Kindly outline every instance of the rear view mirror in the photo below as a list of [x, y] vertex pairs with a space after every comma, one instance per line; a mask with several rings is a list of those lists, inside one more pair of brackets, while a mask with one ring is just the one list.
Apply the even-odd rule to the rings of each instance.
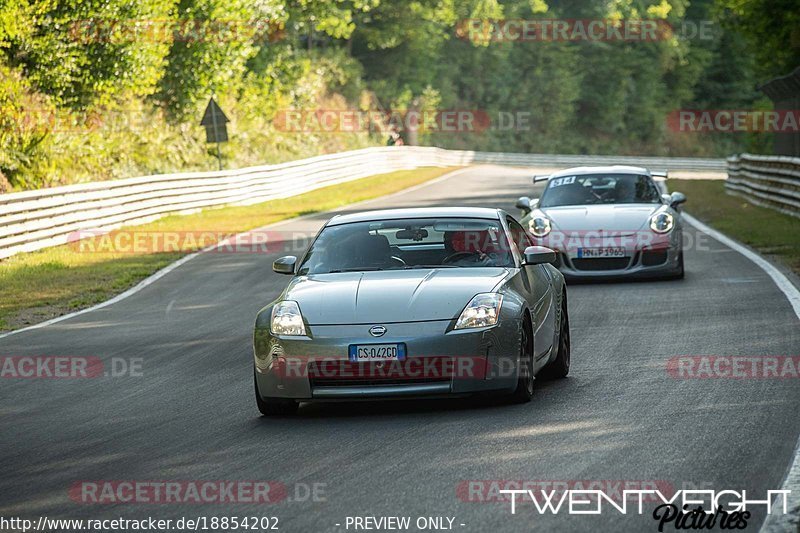
[[532, 211], [531, 202], [531, 198], [525, 196], [518, 198], [515, 207], [523, 211], [526, 215]]
[[273, 262], [273, 271], [277, 273], [282, 274], [293, 275], [295, 271], [295, 267], [297, 259], [295, 256], [285, 256], [278, 259]]
[[670, 196], [670, 206], [674, 208], [686, 202], [687, 198], [685, 194], [675, 191]]
[[411, 240], [417, 242], [421, 241], [428, 237], [428, 231], [423, 228], [410, 228], [408, 229], [400, 230], [396, 232], [395, 237], [398, 240]]
[[525, 265], [548, 264], [556, 263], [556, 252], [549, 248], [541, 246], [530, 246], [525, 249], [524, 254]]

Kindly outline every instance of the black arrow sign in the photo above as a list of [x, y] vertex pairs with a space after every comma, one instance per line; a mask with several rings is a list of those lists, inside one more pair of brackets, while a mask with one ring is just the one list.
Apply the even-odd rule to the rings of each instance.
[[212, 96], [204, 112], [200, 125], [207, 127], [217, 127], [217, 125], [223, 125], [230, 121], [216, 102]]
[[209, 143], [213, 142], [217, 143], [217, 154], [219, 165], [219, 169], [222, 170], [221, 156], [219, 143], [228, 141], [226, 124], [229, 120], [212, 96], [209, 101], [200, 124], [206, 128], [206, 136]]

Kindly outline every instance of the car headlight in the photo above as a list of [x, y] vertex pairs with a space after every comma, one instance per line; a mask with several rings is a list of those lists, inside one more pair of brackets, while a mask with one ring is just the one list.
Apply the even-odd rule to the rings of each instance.
[[540, 217], [535, 217], [529, 221], [529, 228], [532, 234], [537, 237], [545, 237], [550, 233], [551, 229], [551, 223], [548, 218], [539, 216]]
[[674, 226], [674, 218], [669, 212], [662, 212], [654, 215], [650, 218], [649, 225], [652, 231], [661, 234], [670, 232]]
[[277, 335], [300, 336], [305, 336], [306, 332], [298, 304], [294, 301], [281, 301], [272, 308], [270, 332]]
[[502, 295], [495, 293], [482, 293], [475, 296], [464, 309], [458, 319], [454, 329], [476, 328], [492, 326], [496, 324], [498, 319], [502, 302]]

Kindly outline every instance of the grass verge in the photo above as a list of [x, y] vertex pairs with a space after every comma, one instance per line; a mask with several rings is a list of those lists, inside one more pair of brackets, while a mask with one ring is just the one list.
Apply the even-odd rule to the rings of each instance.
[[[76, 244], [54, 247], [9, 258], [0, 262], [0, 332], [17, 329], [100, 303], [129, 288], [150, 275], [198, 247], [187, 246], [177, 252], [130, 253], [126, 251], [82, 253]], [[171, 215], [148, 224], [135, 226], [135, 232], [186, 232], [199, 230], [212, 230], [217, 234], [233, 234], [305, 214], [330, 210], [349, 204], [397, 192], [445, 174], [454, 168], [425, 168], [378, 175], [320, 189], [297, 196], [244, 207], [227, 207], [206, 210], [190, 215]]]
[[723, 180], [669, 180], [670, 190], [679, 190], [687, 195], [686, 211], [698, 219], [731, 237], [788, 266], [796, 273], [800, 274], [800, 219], [763, 207], [752, 204], [741, 197], [730, 195], [725, 192]]

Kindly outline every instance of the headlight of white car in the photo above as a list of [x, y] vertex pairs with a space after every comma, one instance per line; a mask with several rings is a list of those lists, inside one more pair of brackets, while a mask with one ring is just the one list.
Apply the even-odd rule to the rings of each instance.
[[661, 234], [670, 232], [674, 226], [674, 216], [667, 212], [662, 212], [651, 216], [649, 225], [652, 231]]
[[498, 319], [502, 302], [502, 295], [495, 293], [482, 293], [475, 296], [465, 308], [462, 312], [458, 319], [454, 329], [460, 329], [486, 327], [495, 325]]
[[306, 335], [303, 319], [297, 302], [293, 301], [282, 301], [275, 305], [272, 310], [270, 331], [277, 335], [300, 336]]
[[551, 223], [549, 219], [545, 217], [539, 216], [535, 217], [529, 221], [529, 228], [533, 235], [537, 237], [545, 237], [550, 233], [551, 229]]

